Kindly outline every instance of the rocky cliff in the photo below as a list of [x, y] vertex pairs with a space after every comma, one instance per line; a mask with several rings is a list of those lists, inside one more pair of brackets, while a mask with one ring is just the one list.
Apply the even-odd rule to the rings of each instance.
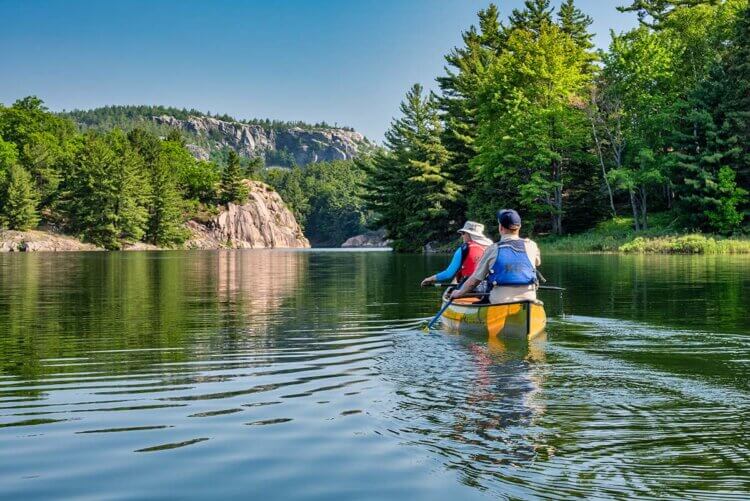
[[191, 221], [186, 224], [193, 234], [186, 244], [187, 248], [205, 249], [228, 248], [306, 248], [311, 246], [290, 210], [286, 206], [278, 193], [263, 183], [255, 181], [246, 181], [250, 191], [248, 201], [242, 205], [230, 204], [218, 214], [205, 223]]
[[188, 148], [197, 159], [208, 160], [211, 151], [232, 148], [241, 156], [248, 157], [266, 156], [270, 152], [281, 152], [292, 157], [299, 166], [315, 162], [352, 159], [360, 150], [374, 147], [362, 134], [349, 130], [333, 128], [305, 129], [294, 127], [286, 129], [268, 129], [261, 126], [219, 120], [209, 116], [192, 116], [183, 120], [167, 115], [153, 117], [154, 123], [179, 129], [196, 138], [198, 144], [189, 144]]
[[[264, 183], [245, 180], [250, 192], [247, 202], [241, 205], [230, 204], [226, 207], [222, 206], [219, 213], [204, 222], [188, 221], [185, 226], [191, 231], [191, 236], [185, 244], [186, 249], [261, 248], [307, 248], [311, 246], [304, 235], [294, 216], [284, 203], [278, 193]], [[44, 231], [33, 230], [23, 231], [0, 230], [0, 252], [32, 252], [93, 251], [102, 249], [71, 236], [63, 235], [50, 230]], [[159, 250], [158, 247], [140, 242], [123, 245], [123, 250]]]

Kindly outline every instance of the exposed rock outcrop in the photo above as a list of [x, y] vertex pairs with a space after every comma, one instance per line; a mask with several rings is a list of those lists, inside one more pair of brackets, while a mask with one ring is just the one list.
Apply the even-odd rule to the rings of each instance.
[[363, 148], [370, 148], [374, 146], [361, 134], [351, 130], [332, 128], [309, 129], [295, 128], [274, 130], [255, 125], [224, 121], [204, 116], [192, 116], [184, 121], [168, 115], [153, 117], [155, 123], [183, 130], [189, 134], [200, 137], [208, 147], [189, 143], [188, 148], [195, 157], [203, 160], [208, 159], [210, 151], [230, 147], [240, 155], [248, 158], [265, 155], [268, 151], [284, 151], [293, 156], [298, 165], [304, 165], [315, 162], [352, 159]]
[[349, 238], [342, 244], [341, 248], [389, 248], [393, 241], [386, 239], [386, 234], [385, 230], [378, 230], [369, 232]]
[[92, 244], [82, 242], [74, 237], [59, 234], [47, 231], [39, 231], [35, 230], [23, 231], [6, 230], [0, 232], [0, 252], [34, 252], [38, 251], [45, 252], [82, 251], [93, 251], [104, 250]]
[[[250, 192], [248, 201], [243, 205], [230, 204], [206, 222], [190, 221], [186, 224], [192, 235], [185, 244], [185, 248], [193, 249], [248, 248], [307, 248], [311, 246], [294, 217], [277, 192], [264, 183], [245, 180]], [[60, 234], [53, 231], [22, 231], [0, 230], [0, 252], [65, 251], [87, 251], [104, 250], [94, 245], [83, 242], [74, 237]], [[124, 244], [123, 251], [145, 251], [160, 250], [159, 247], [141, 242]]]
[[278, 193], [263, 183], [255, 181], [245, 181], [250, 189], [248, 201], [242, 205], [230, 204], [220, 213], [205, 223], [190, 221], [187, 226], [193, 234], [186, 244], [187, 248], [205, 249], [228, 248], [306, 248], [311, 246], [290, 210], [286, 206]]

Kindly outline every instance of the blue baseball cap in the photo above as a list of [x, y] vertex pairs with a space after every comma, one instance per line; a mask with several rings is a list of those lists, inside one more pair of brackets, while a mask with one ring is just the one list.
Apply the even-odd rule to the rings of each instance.
[[502, 209], [497, 212], [497, 217], [498, 223], [502, 226], [506, 228], [510, 228], [513, 226], [521, 226], [521, 218], [517, 211], [510, 209]]

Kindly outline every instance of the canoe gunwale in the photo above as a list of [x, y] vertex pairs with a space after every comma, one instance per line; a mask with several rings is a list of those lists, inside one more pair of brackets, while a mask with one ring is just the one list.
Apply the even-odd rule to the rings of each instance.
[[[537, 299], [535, 300], [527, 300], [517, 301], [498, 303], [484, 303], [480, 304], [472, 303], [458, 303], [454, 302], [451, 304], [458, 306], [470, 308], [484, 308], [496, 306], [502, 306], [528, 303], [537, 305], [544, 306], [543, 302]], [[450, 300], [449, 297], [450, 289], [444, 293], [443, 298], [443, 302], [447, 302]]]

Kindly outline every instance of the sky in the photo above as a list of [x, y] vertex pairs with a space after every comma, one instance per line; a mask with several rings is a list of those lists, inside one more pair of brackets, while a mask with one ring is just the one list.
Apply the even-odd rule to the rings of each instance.
[[[128, 0], [87, 1], [77, 0], [0, 0], [0, 103], [8, 104], [25, 95], [37, 95], [54, 111], [91, 108], [112, 104], [153, 104], [191, 108], [243, 118], [266, 118], [348, 125], [380, 142], [407, 89], [415, 82], [434, 89], [434, 78], [443, 73], [444, 55], [461, 42], [461, 32], [476, 22], [476, 12], [489, 4], [488, 0]], [[626, 0], [578, 0], [577, 5], [594, 19], [595, 44], [606, 49], [610, 29], [621, 32], [638, 24], [634, 16], [615, 11]], [[498, 0], [503, 19], [523, 0]]]

